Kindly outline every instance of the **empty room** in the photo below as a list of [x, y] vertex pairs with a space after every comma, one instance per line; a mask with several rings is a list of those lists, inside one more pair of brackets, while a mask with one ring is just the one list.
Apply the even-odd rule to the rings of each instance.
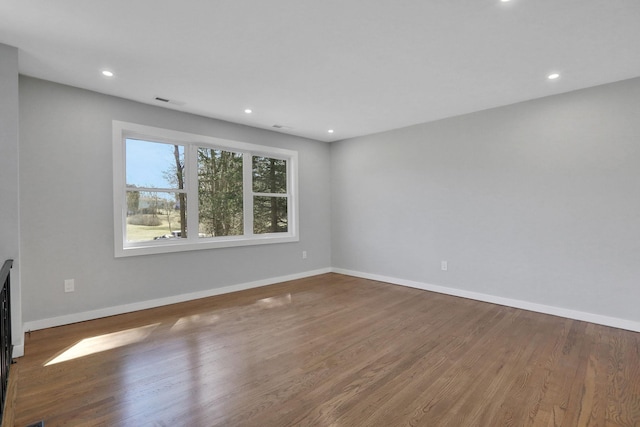
[[479, 426], [640, 426], [640, 24], [638, 0], [274, 1], [4, 1], [0, 2], [0, 284], [0, 349], [2, 426]]

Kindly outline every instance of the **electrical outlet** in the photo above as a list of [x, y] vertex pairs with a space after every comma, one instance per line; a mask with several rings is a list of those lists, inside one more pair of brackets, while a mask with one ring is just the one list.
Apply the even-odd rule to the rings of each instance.
[[307, 259], [307, 251], [305, 250], [306, 251], [302, 251], [302, 259]]
[[65, 293], [72, 292], [74, 292], [75, 288], [75, 286], [74, 279], [65, 279], [64, 284], [64, 289]]
[[444, 260], [442, 261], [441, 262], [441, 270], [443, 271], [447, 271], [448, 269], [448, 262]]

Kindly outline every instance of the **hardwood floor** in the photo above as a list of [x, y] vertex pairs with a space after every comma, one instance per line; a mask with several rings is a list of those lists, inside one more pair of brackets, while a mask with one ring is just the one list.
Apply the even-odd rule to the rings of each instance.
[[19, 360], [15, 421], [21, 427], [44, 419], [46, 426], [452, 426], [640, 426], [640, 334], [632, 332], [336, 274], [328, 274], [257, 289], [34, 332], [26, 338], [25, 356]]

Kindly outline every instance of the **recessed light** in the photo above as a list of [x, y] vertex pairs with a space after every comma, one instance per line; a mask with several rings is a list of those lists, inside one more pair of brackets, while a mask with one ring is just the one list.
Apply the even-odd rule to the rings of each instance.
[[334, 130], [333, 129], [329, 129], [328, 132], [328, 133], [332, 133], [330, 134], [334, 133]]
[[251, 114], [252, 112], [252, 110], [250, 109], [246, 109], [243, 111], [247, 114]]
[[501, 0], [501, 2], [508, 2], [511, 0]]
[[546, 77], [550, 80], [554, 80], [559, 78], [560, 76], [560, 74], [558, 73], [553, 73], [551, 74], [550, 74]]
[[107, 70], [103, 70], [102, 73], [103, 76], [108, 77], [113, 77], [114, 75], [114, 73], [110, 71]]

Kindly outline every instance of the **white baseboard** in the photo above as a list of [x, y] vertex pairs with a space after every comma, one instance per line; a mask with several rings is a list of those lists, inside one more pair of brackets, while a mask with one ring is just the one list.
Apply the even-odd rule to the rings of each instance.
[[559, 307], [540, 304], [530, 302], [463, 290], [407, 280], [337, 268], [331, 270], [336, 273], [373, 280], [435, 292], [470, 299], [536, 312], [613, 327], [636, 332], [640, 332], [640, 322], [633, 321], [625, 319], [606, 316]]
[[12, 357], [16, 358], [18, 357], [22, 357], [24, 354], [24, 344], [19, 344], [21, 345], [15, 345], [13, 348]]
[[[250, 282], [185, 294], [111, 307], [56, 317], [27, 322], [23, 324], [23, 331], [26, 332], [90, 320], [168, 305], [188, 301], [269, 285], [313, 276], [331, 272], [332, 268], [327, 268], [311, 271], [276, 277]], [[14, 347], [14, 354], [18, 357], [16, 347]], [[20, 355], [24, 354], [24, 346], [22, 346], [22, 352]]]
[[[480, 293], [396, 278], [338, 268], [325, 268], [290, 275], [271, 278], [202, 291], [134, 303], [39, 320], [24, 323], [23, 328], [25, 332], [90, 320], [147, 309], [224, 294], [314, 276], [331, 272], [404, 286], [506, 306], [598, 324], [636, 332], [640, 332], [640, 322], [579, 311]], [[24, 355], [24, 344], [14, 346], [13, 353], [14, 357], [20, 357]]]

